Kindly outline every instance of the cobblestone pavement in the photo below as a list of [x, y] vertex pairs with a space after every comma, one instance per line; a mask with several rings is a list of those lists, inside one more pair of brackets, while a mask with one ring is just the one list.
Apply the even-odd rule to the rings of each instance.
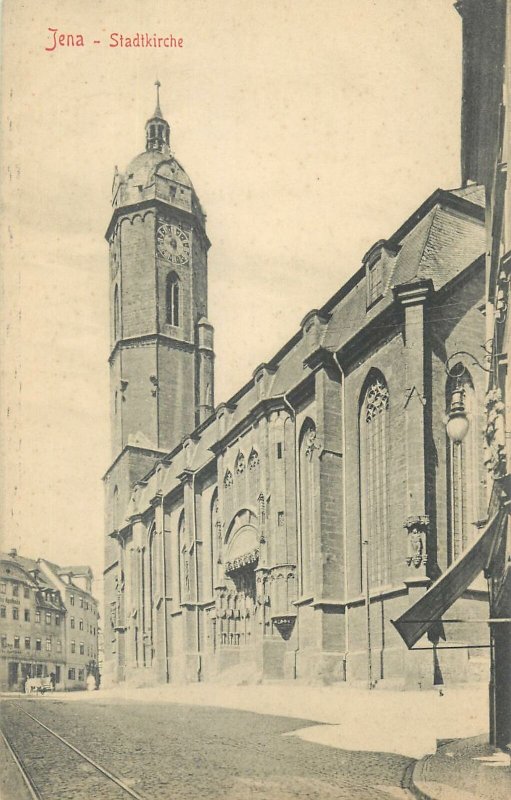
[[[302, 720], [268, 716], [227, 709], [169, 704], [162, 705], [118, 700], [91, 703], [79, 702], [68, 703], [53, 697], [18, 700], [24, 708], [104, 767], [120, 777], [136, 791], [153, 800], [221, 800], [376, 800], [411, 797], [403, 787], [404, 776], [413, 764], [413, 760], [399, 755], [369, 752], [349, 752], [306, 742], [289, 734], [312, 723]], [[79, 770], [76, 775], [75, 794], [65, 793], [68, 800], [91, 800], [97, 796], [81, 788], [83, 776]], [[59, 756], [50, 748], [44, 758], [49, 788], [52, 780], [52, 768]], [[63, 800], [57, 789], [47, 795], [52, 800]]]

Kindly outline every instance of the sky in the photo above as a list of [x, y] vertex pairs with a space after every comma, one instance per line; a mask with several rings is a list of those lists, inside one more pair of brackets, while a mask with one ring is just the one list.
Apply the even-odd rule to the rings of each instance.
[[[104, 237], [111, 213], [110, 199], [114, 165], [122, 170], [144, 147], [144, 124], [155, 108], [155, 78], [161, 80], [161, 108], [171, 127], [171, 147], [191, 178], [209, 218], [209, 318], [215, 327], [216, 403], [225, 400], [249, 379], [255, 366], [269, 359], [296, 330], [309, 309], [321, 306], [360, 265], [362, 257], [376, 240], [388, 237], [438, 187], [458, 187], [461, 86], [461, 21], [450, 0], [99, 0], [87, 4], [79, 0], [4, 0], [2, 5], [1, 150], [2, 244], [0, 408], [1, 548], [16, 547], [25, 556], [46, 557], [61, 564], [89, 563], [99, 580], [103, 565], [103, 494], [101, 478], [110, 463], [108, 348], [109, 319], [107, 246]], [[183, 38], [183, 47], [170, 49], [109, 47], [112, 32], [130, 36], [138, 32]], [[75, 46], [53, 46], [51, 28], [74, 37]]]

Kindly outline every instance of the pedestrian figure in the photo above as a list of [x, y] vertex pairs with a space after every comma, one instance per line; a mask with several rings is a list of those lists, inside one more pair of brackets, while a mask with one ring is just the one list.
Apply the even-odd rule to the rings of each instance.
[[51, 672], [49, 676], [50, 685], [51, 691], [55, 691], [56, 681], [56, 676], [54, 672]]

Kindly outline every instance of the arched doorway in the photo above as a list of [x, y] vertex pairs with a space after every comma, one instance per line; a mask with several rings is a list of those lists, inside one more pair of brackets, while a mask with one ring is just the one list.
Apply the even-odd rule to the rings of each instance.
[[249, 647], [253, 639], [255, 618], [257, 606], [256, 593], [256, 570], [259, 560], [259, 536], [256, 516], [252, 511], [245, 509], [236, 514], [229, 527], [223, 545], [223, 563], [225, 580], [217, 598], [217, 630], [218, 642], [221, 646], [234, 647]]

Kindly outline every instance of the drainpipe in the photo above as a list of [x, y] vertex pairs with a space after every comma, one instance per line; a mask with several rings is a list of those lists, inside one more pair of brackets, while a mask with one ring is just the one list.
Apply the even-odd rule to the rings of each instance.
[[347, 603], [348, 603], [348, 570], [347, 566], [348, 562], [347, 533], [347, 507], [346, 484], [346, 468], [347, 464], [346, 451], [345, 384], [345, 373], [340, 363], [336, 351], [332, 352], [334, 362], [337, 366], [341, 377], [342, 427], [342, 453], [343, 463], [342, 496], [343, 533], [344, 584], [345, 650], [345, 680], [347, 680], [347, 660], [349, 649], [349, 619]]
[[367, 539], [364, 539], [362, 543], [365, 549], [365, 599], [366, 615], [367, 637], [368, 659], [368, 688], [370, 691], [373, 687], [372, 676], [372, 660], [371, 637], [371, 619], [370, 596], [369, 575], [370, 577], [369, 558], [369, 543]]
[[197, 532], [196, 506], [195, 489], [195, 479], [196, 475], [193, 471], [191, 480], [192, 502], [192, 525], [194, 548], [195, 576], [196, 624], [197, 659], [197, 681], [201, 682], [201, 666], [202, 668], [201, 657], [200, 624], [199, 617], [199, 568], [198, 555]]

